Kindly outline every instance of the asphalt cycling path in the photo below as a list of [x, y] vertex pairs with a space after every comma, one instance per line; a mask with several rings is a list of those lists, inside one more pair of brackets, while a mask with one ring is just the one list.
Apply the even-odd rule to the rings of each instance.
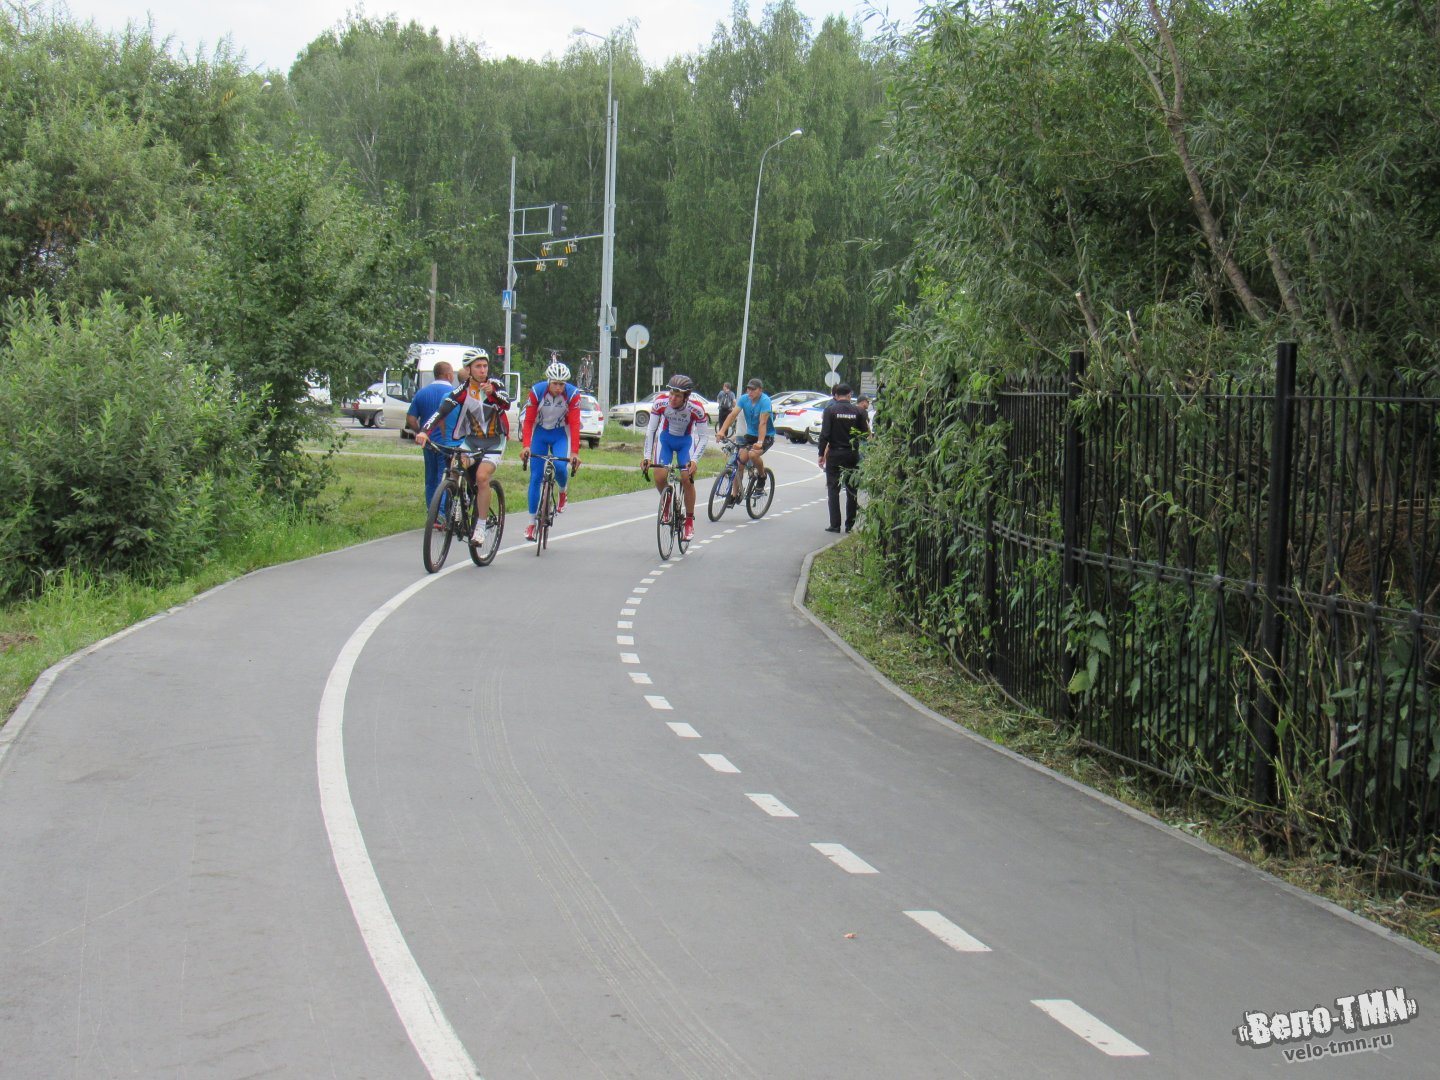
[[[574, 504], [537, 560], [513, 516], [503, 554], [482, 570], [456, 550], [442, 575], [422, 574], [416, 532], [252, 575], [77, 658], [0, 733], [0, 1077], [692, 1078], [1241, 1077], [1282, 1073], [1298, 1051], [1307, 1077], [1431, 1077], [1440, 1054], [1440, 966], [1427, 954], [938, 720], [875, 678], [792, 602], [803, 557], [824, 542], [823, 484], [808, 453], [771, 455], [782, 483], [767, 519], [703, 520], [685, 558], [657, 559], [651, 492]], [[1248, 1013], [1314, 1013], [1322, 1005], [1337, 1021], [1328, 1035], [1258, 1047], [1236, 1037]], [[1368, 1032], [1344, 1032], [1339, 1001], [1379, 991]]]

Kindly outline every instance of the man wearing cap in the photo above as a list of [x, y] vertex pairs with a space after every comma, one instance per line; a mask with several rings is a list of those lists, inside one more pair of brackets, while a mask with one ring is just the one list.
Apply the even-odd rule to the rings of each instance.
[[820, 468], [826, 472], [828, 495], [829, 525], [826, 531], [838, 533], [841, 529], [840, 485], [844, 484], [846, 495], [844, 530], [848, 533], [852, 530], [857, 512], [857, 491], [855, 473], [860, 459], [859, 444], [870, 431], [868, 412], [851, 401], [851, 387], [842, 382], [836, 387], [834, 399], [823, 411], [818, 443]]
[[[737, 406], [721, 425], [718, 436], [724, 438], [739, 416], [744, 415], [747, 433], [738, 437], [738, 456], [742, 467], [749, 463], [757, 471], [756, 494], [763, 493], [766, 475], [764, 470], [763, 455], [774, 443], [773, 408], [770, 397], [764, 393], [762, 380], [752, 377], [747, 384], [745, 395], [739, 398]], [[731, 502], [739, 502], [739, 492], [731, 496]]]

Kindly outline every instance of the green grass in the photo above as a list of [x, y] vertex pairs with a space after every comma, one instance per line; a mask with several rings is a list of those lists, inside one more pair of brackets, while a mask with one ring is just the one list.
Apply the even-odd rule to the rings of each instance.
[[994, 741], [1249, 862], [1286, 881], [1393, 930], [1433, 950], [1440, 951], [1440, 897], [1418, 892], [1361, 867], [1339, 865], [1335, 860], [1267, 851], [1246, 824], [1247, 813], [1125, 767], [1108, 757], [1091, 752], [1049, 719], [1019, 711], [993, 688], [973, 680], [955, 668], [942, 647], [914, 631], [897, 613], [861, 532], [824, 551], [813, 563], [806, 603], [810, 610], [888, 677], [932, 710]]
[[[338, 549], [394, 533], [420, 529], [424, 520], [422, 463], [412, 444], [410, 453], [381, 456], [338, 455], [331, 459], [336, 477], [326, 496], [326, 512], [321, 520], [277, 518], [227, 540], [203, 567], [181, 581], [157, 584], [127, 579], [103, 580], [80, 574], [57, 573], [38, 598], [0, 607], [0, 717], [7, 718], [42, 671], [64, 657], [141, 620], [185, 601], [212, 587], [256, 569]], [[576, 502], [650, 487], [637, 470], [587, 470], [583, 467], [570, 486], [570, 498]], [[510, 498], [509, 507], [523, 510], [528, 478], [512, 456], [497, 472]], [[638, 467], [638, 452], [629, 457]]]

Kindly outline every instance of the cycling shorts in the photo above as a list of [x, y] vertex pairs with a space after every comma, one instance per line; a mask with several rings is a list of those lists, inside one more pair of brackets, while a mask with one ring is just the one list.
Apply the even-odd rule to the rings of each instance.
[[672, 435], [666, 430], [662, 429], [657, 436], [657, 459], [654, 463], [657, 467], [667, 468], [673, 459], [680, 469], [689, 467], [693, 445], [693, 438], [690, 434]]
[[[758, 436], [748, 434], [739, 437], [737, 441], [739, 446], [748, 448], [756, 445], [758, 441]], [[770, 449], [774, 442], [774, 435], [768, 432], [763, 443], [759, 449], [762, 454]]]
[[489, 462], [497, 468], [501, 461], [507, 440], [503, 436], [483, 438], [469, 437], [462, 442], [465, 450], [470, 457], [472, 469], [479, 461]]

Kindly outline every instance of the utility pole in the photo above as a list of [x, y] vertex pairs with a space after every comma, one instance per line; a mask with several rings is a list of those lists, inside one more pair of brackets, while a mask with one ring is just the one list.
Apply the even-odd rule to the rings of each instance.
[[[615, 237], [616, 170], [618, 134], [618, 101], [609, 98], [612, 89], [607, 89], [607, 152], [606, 187], [602, 255], [602, 275], [599, 324], [600, 386], [608, 388], [611, 363], [611, 336], [615, 326], [615, 313], [613, 305], [613, 269]], [[601, 405], [602, 413], [608, 412], [609, 403], [602, 398]]]
[[429, 341], [435, 342], [436, 311], [436, 297], [438, 289], [438, 264], [432, 260], [431, 267], [431, 280], [429, 302]]
[[512, 369], [512, 320], [516, 298], [515, 289], [516, 278], [514, 266], [516, 158], [512, 155], [509, 198], [506, 286], [502, 302], [504, 310], [504, 371], [507, 375]]

